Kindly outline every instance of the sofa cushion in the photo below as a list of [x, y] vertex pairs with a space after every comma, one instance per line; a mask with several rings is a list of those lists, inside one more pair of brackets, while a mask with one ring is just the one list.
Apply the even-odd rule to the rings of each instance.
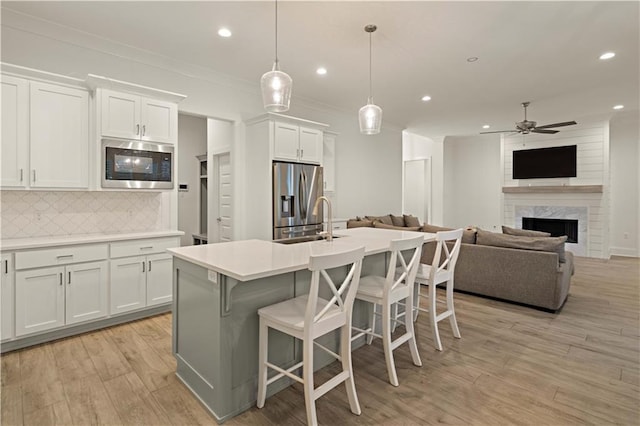
[[391, 220], [391, 215], [385, 215], [383, 216], [365, 216], [365, 220], [366, 219], [373, 221], [378, 221], [388, 225], [393, 225], [392, 218]]
[[395, 216], [391, 214], [390, 215], [392, 221], [392, 225], [401, 227], [405, 226], [405, 218], [402, 216]]
[[347, 222], [347, 228], [372, 227], [373, 227], [373, 221], [366, 219], [362, 219], [356, 218], [358, 219], [349, 219]]
[[[476, 244], [476, 230], [470, 229], [464, 229], [462, 238], [461, 242], [465, 244]], [[422, 232], [432, 233], [436, 233], [440, 231], [448, 231], [453, 230], [453, 228], [449, 228], [432, 225], [428, 224], [424, 224], [421, 228]]]
[[374, 221], [372, 225], [376, 228], [385, 229], [389, 229], [405, 231], [417, 231], [421, 230], [419, 226], [411, 227], [402, 227], [384, 224], [384, 223], [378, 221]]
[[418, 218], [412, 215], [403, 215], [403, 218], [406, 226], [413, 227], [417, 226], [419, 227], [421, 226], [420, 222]]
[[568, 236], [556, 237], [532, 237], [511, 235], [478, 230], [476, 242], [477, 245], [482, 245], [529, 250], [550, 252], [554, 252], [558, 254], [560, 262], [565, 262], [565, 242]]
[[547, 232], [531, 230], [519, 229], [508, 227], [503, 225], [502, 230], [503, 234], [513, 235], [518, 236], [544, 237], [549, 237], [552, 235]]

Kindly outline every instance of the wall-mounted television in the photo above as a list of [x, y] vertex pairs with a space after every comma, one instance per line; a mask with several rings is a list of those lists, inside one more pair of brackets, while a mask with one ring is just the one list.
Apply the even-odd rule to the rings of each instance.
[[571, 145], [569, 146], [563, 146], [546, 148], [522, 150], [513, 151], [513, 179], [554, 178], [577, 177], [577, 145]]

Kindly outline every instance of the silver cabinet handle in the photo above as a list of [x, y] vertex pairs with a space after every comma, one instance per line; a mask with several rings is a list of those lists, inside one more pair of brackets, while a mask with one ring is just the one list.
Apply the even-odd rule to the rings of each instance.
[[152, 267], [152, 263], [150, 260], [148, 263], [148, 271], [151, 272]]
[[145, 267], [145, 263], [147, 262], [143, 261], [142, 262], [142, 272], [146, 272]]
[[56, 256], [57, 259], [72, 258], [73, 258], [73, 254], [68, 254], [70, 255], [60, 255]]
[[5, 260], [5, 274], [8, 274], [8, 260]]
[[302, 148], [300, 151], [300, 157], [302, 158], [304, 154], [303, 155], [304, 151]]
[[33, 173], [33, 181], [35, 184], [36, 180], [36, 171], [34, 168]]
[[69, 271], [68, 274], [68, 283], [70, 286], [71, 282], [71, 271]]
[[296, 156], [299, 157], [300, 155], [300, 150], [298, 149], [296, 149]]
[[146, 130], [146, 125], [143, 125], [142, 128], [142, 136], [145, 136]]
[[23, 170], [21, 167], [20, 172], [20, 182], [24, 181], [23, 180]]
[[145, 247], [140, 247], [140, 250], [146, 250], [151, 249], [154, 247], [152, 246], [143, 246]]
[[61, 287], [63, 284], [63, 273], [60, 273], [59, 276], [60, 277], [59, 284]]
[[140, 126], [138, 123], [136, 126], [136, 135], [139, 135], [140, 130]]

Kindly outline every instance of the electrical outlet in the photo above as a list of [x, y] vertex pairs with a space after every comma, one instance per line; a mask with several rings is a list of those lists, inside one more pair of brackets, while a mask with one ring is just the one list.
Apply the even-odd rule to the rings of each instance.
[[625, 232], [623, 235], [623, 237], [625, 240], [628, 239], [629, 236], [628, 233]]
[[127, 213], [128, 213], [128, 217], [130, 218], [133, 217], [133, 210], [129, 209]]
[[36, 212], [35, 218], [37, 222], [40, 222], [42, 219], [42, 213], [40, 212]]

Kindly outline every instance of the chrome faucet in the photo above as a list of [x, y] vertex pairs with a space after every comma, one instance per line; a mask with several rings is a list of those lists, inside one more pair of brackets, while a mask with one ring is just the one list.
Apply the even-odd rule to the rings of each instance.
[[331, 242], [333, 238], [332, 231], [333, 227], [332, 226], [332, 207], [331, 202], [326, 196], [321, 196], [316, 199], [313, 209], [312, 214], [317, 216], [318, 212], [318, 207], [322, 200], [326, 201], [328, 208], [328, 230], [326, 240], [329, 242]]

